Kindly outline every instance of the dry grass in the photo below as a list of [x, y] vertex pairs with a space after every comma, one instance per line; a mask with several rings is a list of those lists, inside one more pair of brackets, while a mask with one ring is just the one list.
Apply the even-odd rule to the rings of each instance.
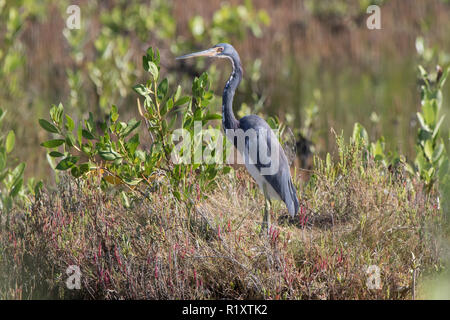
[[[23, 215], [18, 214], [10, 229], [0, 232], [0, 298], [166, 299], [209, 299], [213, 298], [258, 299], [409, 299], [420, 290], [412, 279], [440, 267], [438, 235], [441, 217], [433, 197], [424, 195], [421, 183], [407, 180], [400, 171], [394, 174], [369, 161], [365, 164], [349, 153], [345, 175], [342, 163], [333, 164], [331, 169], [324, 168], [322, 163], [316, 162], [315, 177], [301, 189], [301, 213], [294, 221], [286, 217], [284, 204], [274, 202], [271, 228], [268, 235], [261, 235], [258, 228], [262, 218], [263, 197], [245, 171], [239, 169], [219, 178], [217, 188], [204, 199], [192, 199], [196, 203], [190, 213], [172, 197], [163, 185], [157, 190], [149, 193], [147, 199], [135, 197], [128, 208], [124, 206], [117, 191], [103, 192], [94, 181], [75, 181], [65, 177], [55, 191], [45, 191]], [[81, 290], [67, 290], [65, 268], [74, 264], [81, 267]], [[381, 272], [381, 289], [373, 290], [367, 289], [368, 265], [377, 265]]]

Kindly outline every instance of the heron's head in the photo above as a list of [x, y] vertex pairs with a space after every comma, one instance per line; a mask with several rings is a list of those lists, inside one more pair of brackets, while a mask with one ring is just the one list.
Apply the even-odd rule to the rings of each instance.
[[227, 58], [233, 58], [238, 57], [237, 51], [236, 51], [232, 45], [225, 43], [220, 43], [207, 50], [197, 52], [177, 57], [176, 59], [186, 59], [196, 57], [200, 57], [204, 56], [208, 57]]

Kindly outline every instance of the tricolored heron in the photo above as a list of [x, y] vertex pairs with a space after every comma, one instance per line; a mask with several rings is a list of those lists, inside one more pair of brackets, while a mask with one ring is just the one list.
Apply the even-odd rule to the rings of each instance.
[[[245, 165], [247, 169], [263, 191], [265, 198], [265, 207], [262, 227], [267, 230], [270, 222], [270, 217], [269, 213], [271, 205], [271, 199], [280, 199], [284, 201], [287, 207], [289, 213], [292, 217], [298, 212], [299, 204], [295, 187], [292, 181], [288, 161], [283, 149], [275, 135], [266, 121], [256, 115], [249, 115], [237, 120], [233, 112], [232, 106], [234, 94], [242, 79], [243, 73], [239, 55], [231, 44], [222, 43], [206, 50], [177, 57], [176, 59], [184, 59], [202, 56], [220, 58], [227, 58], [231, 61], [232, 67], [232, 72], [224, 88], [222, 102], [222, 118], [223, 128], [229, 138], [229, 132], [241, 129], [245, 134], [251, 131], [255, 132], [255, 135], [245, 135], [245, 144], [238, 148], [238, 143], [234, 136], [231, 138], [234, 145], [244, 156]], [[270, 153], [268, 161], [263, 161], [260, 150], [265, 150], [266, 153]], [[256, 157], [252, 156], [250, 150], [256, 150]], [[275, 172], [266, 169], [276, 167]], [[244, 146], [245, 150], [240, 150]]]

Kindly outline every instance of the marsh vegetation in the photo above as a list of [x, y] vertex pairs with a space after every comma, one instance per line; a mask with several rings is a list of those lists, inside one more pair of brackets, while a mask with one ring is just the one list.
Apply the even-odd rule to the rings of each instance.
[[[430, 282], [448, 274], [448, 231], [450, 189], [449, 138], [449, 93], [448, 77], [450, 44], [448, 37], [450, 9], [447, 1], [418, 1], [413, 5], [400, 1], [273, 1], [207, 1], [127, 1], [79, 2], [82, 14], [80, 30], [69, 30], [65, 24], [69, 2], [0, 1], [0, 81], [0, 297], [4, 299], [52, 298], [119, 299], [402, 299], [440, 297]], [[281, 141], [292, 161], [292, 173], [301, 204], [300, 214], [291, 220], [280, 202], [272, 206], [272, 225], [267, 236], [262, 236], [259, 226], [264, 202], [262, 194], [244, 168], [222, 164], [176, 164], [170, 156], [175, 147], [170, 135], [180, 127], [194, 134], [194, 121], [200, 121], [205, 128], [220, 128], [221, 93], [229, 71], [225, 64], [212, 65], [206, 60], [184, 63], [173, 60], [179, 54], [205, 48], [220, 42], [231, 42], [241, 54], [245, 77], [236, 95], [234, 111], [240, 117], [253, 112], [266, 119], [271, 127], [282, 131]], [[381, 5], [383, 30], [367, 30], [365, 23], [367, 5]], [[66, 269], [73, 264], [81, 268], [81, 290], [68, 290]], [[368, 266], [376, 266], [381, 285], [370, 288]]]

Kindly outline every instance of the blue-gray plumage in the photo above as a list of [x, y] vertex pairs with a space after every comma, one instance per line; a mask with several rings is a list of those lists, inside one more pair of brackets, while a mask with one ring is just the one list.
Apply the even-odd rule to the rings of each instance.
[[[229, 79], [226, 84], [223, 92], [222, 107], [222, 120], [223, 128], [229, 138], [232, 139], [235, 146], [244, 157], [245, 164], [247, 169], [263, 191], [266, 199], [265, 213], [263, 223], [263, 227], [268, 228], [269, 222], [270, 199], [275, 198], [284, 201], [291, 217], [298, 213], [299, 204], [295, 187], [292, 182], [287, 158], [277, 138], [266, 121], [255, 115], [249, 115], [237, 120], [234, 115], [232, 107], [233, 98], [236, 90], [242, 80], [243, 72], [239, 56], [236, 50], [230, 45], [225, 43], [221, 43], [207, 50], [178, 57], [177, 59], [185, 59], [193, 57], [204, 56], [223, 58], [229, 59], [232, 64], [232, 72]], [[245, 133], [251, 132], [255, 132], [255, 136], [249, 135], [245, 135], [245, 143], [241, 148], [238, 142], [238, 137], [232, 133], [240, 130]], [[277, 170], [273, 173], [268, 174], [264, 174], [274, 163]], [[259, 155], [267, 153], [268, 161], [263, 161]], [[251, 151], [254, 146], [256, 149], [256, 160], [254, 155]], [[263, 146], [264, 151], [260, 152], [260, 146]], [[240, 150], [243, 146], [244, 150]]]

